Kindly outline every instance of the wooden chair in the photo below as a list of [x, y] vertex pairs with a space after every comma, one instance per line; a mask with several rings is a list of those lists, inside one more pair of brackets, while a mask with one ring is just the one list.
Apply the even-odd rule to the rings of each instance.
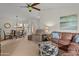
[[12, 36], [10, 32], [10, 34], [6, 34], [5, 31], [3, 31], [4, 35], [4, 40], [11, 39], [12, 39]]

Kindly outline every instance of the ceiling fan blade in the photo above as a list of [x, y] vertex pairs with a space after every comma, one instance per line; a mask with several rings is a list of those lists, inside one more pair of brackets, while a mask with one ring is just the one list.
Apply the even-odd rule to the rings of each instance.
[[17, 6], [23, 8], [27, 8], [27, 6]]
[[35, 6], [41, 3], [34, 3], [30, 6]]
[[29, 6], [29, 3], [26, 3], [27, 6]]
[[40, 9], [35, 7], [32, 7], [32, 8], [37, 10], [40, 11]]

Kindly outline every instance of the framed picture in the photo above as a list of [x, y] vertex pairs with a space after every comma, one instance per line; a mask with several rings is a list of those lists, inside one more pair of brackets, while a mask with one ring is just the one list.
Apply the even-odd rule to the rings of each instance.
[[5, 22], [4, 27], [8, 29], [9, 27], [10, 29], [11, 25], [10, 23], [6, 23]]

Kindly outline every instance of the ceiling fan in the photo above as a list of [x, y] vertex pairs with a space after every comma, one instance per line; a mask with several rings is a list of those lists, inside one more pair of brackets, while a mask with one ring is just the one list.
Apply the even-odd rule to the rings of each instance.
[[22, 8], [28, 8], [29, 12], [31, 12], [33, 8], [34, 9], [38, 11], [40, 11], [40, 9], [36, 7], [35, 6], [41, 3], [32, 3], [34, 4], [30, 3], [26, 3], [26, 5], [24, 6], [19, 6]]

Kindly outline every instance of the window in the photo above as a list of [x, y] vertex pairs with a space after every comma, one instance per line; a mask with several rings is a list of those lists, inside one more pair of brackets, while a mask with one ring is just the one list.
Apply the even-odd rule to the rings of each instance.
[[60, 29], [63, 30], [77, 30], [77, 15], [72, 15], [70, 16], [66, 16], [60, 17]]

